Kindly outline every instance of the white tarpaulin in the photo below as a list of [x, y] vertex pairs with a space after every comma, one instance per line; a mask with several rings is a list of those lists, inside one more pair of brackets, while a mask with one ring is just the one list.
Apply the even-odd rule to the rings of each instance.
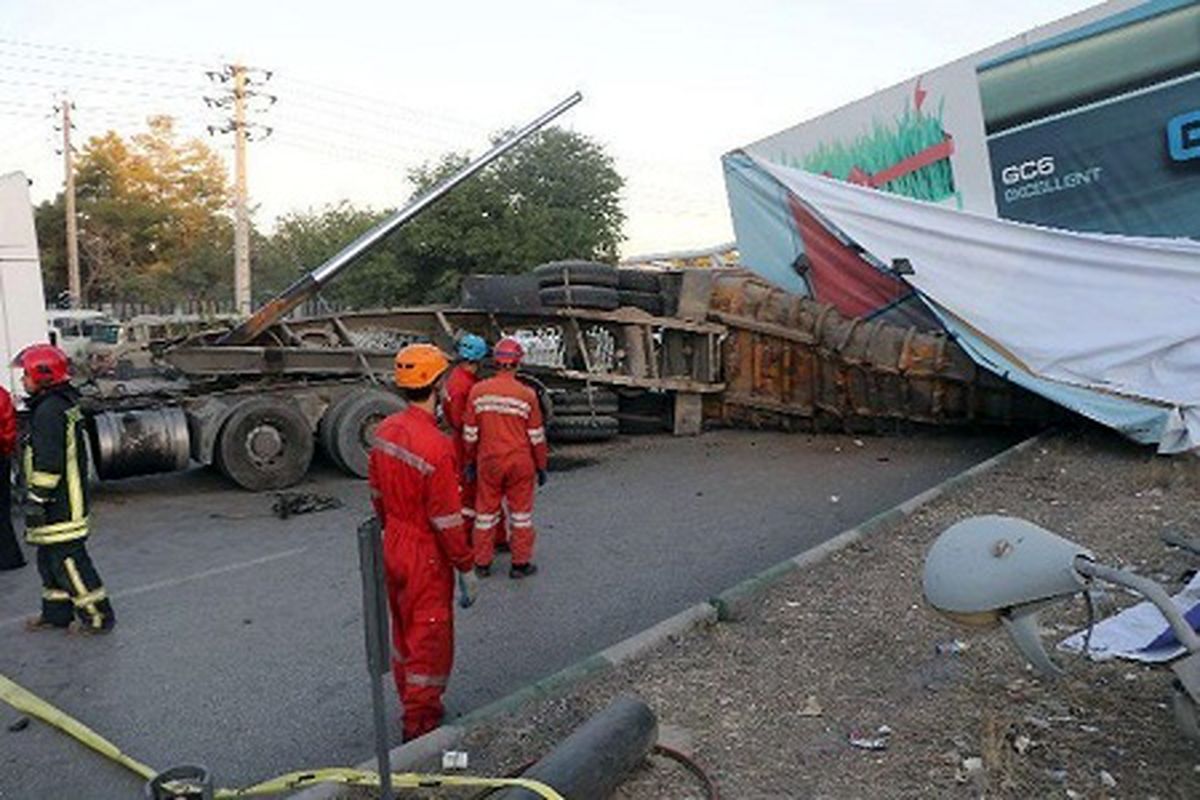
[[913, 270], [906, 278], [950, 326], [976, 339], [1009, 366], [1038, 379], [1108, 396], [1095, 399], [1102, 406], [1107, 398], [1160, 408], [1165, 418], [1154, 439], [1162, 452], [1174, 452], [1200, 447], [1200, 242], [1187, 239], [1161, 239], [1068, 232], [986, 217], [852, 185], [755, 159], [757, 163], [824, 220], [886, 266], [904, 258]]
[[[1058, 644], [1059, 649], [1068, 652], [1082, 653], [1086, 642], [1089, 658], [1100, 661], [1117, 657], [1149, 663], [1164, 663], [1185, 654], [1187, 649], [1175, 639], [1167, 620], [1153, 603], [1144, 601], [1098, 623], [1088, 636], [1087, 629], [1074, 633]], [[1194, 576], [1183, 590], [1170, 599], [1188, 621], [1195, 617], [1200, 606], [1200, 574]]]

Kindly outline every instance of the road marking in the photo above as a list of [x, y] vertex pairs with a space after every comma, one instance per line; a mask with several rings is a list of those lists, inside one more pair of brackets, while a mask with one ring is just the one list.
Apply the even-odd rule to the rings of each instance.
[[[297, 555], [307, 550], [307, 545], [253, 559], [213, 568], [192, 574], [159, 581], [110, 594], [113, 599], [122, 599], [163, 589], [176, 587], [188, 583], [257, 566]], [[28, 615], [0, 620], [0, 629], [24, 622]]]

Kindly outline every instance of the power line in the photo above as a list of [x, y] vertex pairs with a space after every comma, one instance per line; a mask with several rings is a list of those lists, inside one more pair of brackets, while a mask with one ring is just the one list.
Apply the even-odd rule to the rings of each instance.
[[4, 38], [0, 38], [0, 45], [7, 45], [40, 51], [49, 51], [118, 59], [157, 62], [165, 64], [172, 64], [207, 67], [209, 62], [196, 61], [184, 59], [148, 55], [125, 53], [60, 45], [55, 45]]

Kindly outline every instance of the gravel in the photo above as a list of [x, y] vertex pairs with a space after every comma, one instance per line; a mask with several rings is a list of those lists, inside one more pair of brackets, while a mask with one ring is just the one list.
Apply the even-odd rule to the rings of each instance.
[[[987, 512], [1022, 516], [1092, 548], [1101, 560], [1130, 567], [1177, 590], [1200, 561], [1162, 547], [1156, 536], [1165, 529], [1200, 532], [1200, 462], [1190, 457], [1163, 458], [1105, 432], [1090, 430], [1063, 433], [920, 509], [905, 522], [782, 579], [748, 605], [743, 616], [669, 641], [647, 655], [472, 729], [464, 743], [474, 774], [503, 774], [537, 758], [613, 697], [630, 692], [649, 701], [675, 746], [688, 752], [715, 778], [725, 798], [1131, 797], [1200, 798], [1200, 748], [1178, 737], [1167, 705], [1171, 672], [1120, 661], [1097, 664], [1057, 653], [1068, 676], [1046, 683], [1029, 672], [1001, 630], [975, 631], [954, 626], [924, 605], [919, 587], [922, 559], [936, 535], [958, 519]], [[653, 756], [624, 785], [617, 798], [703, 798], [699, 782], [675, 763]], [[1080, 601], [1056, 605], [1041, 615], [1050, 647], [1087, 619]], [[1105, 615], [1137, 600], [1113, 590]], [[881, 742], [885, 750], [851, 746], [850, 738]]]

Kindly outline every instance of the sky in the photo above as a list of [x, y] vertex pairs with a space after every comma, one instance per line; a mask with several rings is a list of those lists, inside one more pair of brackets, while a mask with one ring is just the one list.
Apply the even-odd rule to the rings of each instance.
[[63, 171], [55, 104], [65, 89], [74, 103], [75, 143], [107, 130], [134, 134], [152, 112], [174, 114], [183, 133], [205, 137], [233, 166], [230, 137], [209, 137], [205, 128], [224, 124], [227, 114], [204, 105], [220, 89], [204, 73], [236, 61], [259, 69], [256, 89], [278, 99], [251, 116], [273, 133], [248, 147], [248, 181], [256, 225], [269, 231], [277, 216], [343, 200], [378, 208], [398, 206], [409, 197], [406, 170], [451, 150], [482, 151], [491, 132], [523, 123], [578, 88], [585, 101], [562, 117], [559, 124], [594, 138], [608, 150], [625, 179], [626, 255], [710, 246], [733, 239], [720, 164], [721, 154], [1024, 31], [1095, 4], [1087, 0], [908, 0], [904, 3], [864, 0], [604, 0], [511, 0], [507, 2], [190, 0], [0, 0], [0, 173], [21, 169], [32, 178], [35, 202], [61, 190]]

